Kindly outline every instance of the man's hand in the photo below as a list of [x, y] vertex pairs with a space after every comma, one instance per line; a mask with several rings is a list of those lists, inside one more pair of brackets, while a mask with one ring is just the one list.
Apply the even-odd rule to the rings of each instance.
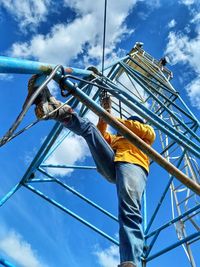
[[107, 112], [111, 113], [112, 104], [111, 99], [111, 97], [110, 96], [106, 96], [102, 98], [100, 104]]

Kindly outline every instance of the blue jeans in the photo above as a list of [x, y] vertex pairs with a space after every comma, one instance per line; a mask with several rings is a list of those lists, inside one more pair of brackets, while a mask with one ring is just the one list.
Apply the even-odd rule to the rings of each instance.
[[108, 181], [116, 184], [117, 189], [119, 213], [119, 226], [120, 260], [121, 263], [130, 262], [139, 267], [141, 266], [141, 256], [143, 252], [143, 246], [144, 240], [142, 227], [141, 204], [142, 195], [146, 185], [146, 177], [147, 175], [143, 168], [137, 165], [125, 162], [114, 162], [114, 152], [105, 140], [99, 131], [88, 119], [80, 117], [75, 113], [73, 113], [71, 119], [63, 120], [62, 122], [64, 126], [76, 134], [81, 136], [86, 140], [98, 170]]

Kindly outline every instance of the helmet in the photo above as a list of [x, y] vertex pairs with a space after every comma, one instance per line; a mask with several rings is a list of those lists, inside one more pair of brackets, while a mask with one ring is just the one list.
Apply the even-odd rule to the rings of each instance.
[[144, 124], [145, 122], [143, 119], [137, 116], [131, 116], [126, 119], [129, 120], [137, 121]]

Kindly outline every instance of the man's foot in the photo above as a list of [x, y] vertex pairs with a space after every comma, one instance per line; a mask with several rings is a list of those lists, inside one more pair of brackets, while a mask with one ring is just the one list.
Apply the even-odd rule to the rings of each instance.
[[[36, 105], [35, 109], [35, 113], [38, 119], [43, 119], [41, 118], [50, 119], [55, 119], [60, 121], [70, 116], [73, 110], [68, 104], [63, 105], [60, 101], [56, 100], [51, 94], [47, 86], [42, 90], [42, 91], [36, 98], [33, 103], [34, 104]], [[35, 86], [36, 79], [38, 78], [38, 75], [33, 75], [29, 81], [28, 86], [28, 95], [26, 101], [27, 103], [37, 88], [37, 86]]]
[[73, 110], [69, 105], [61, 103], [61, 102], [57, 100], [52, 96], [47, 102], [41, 102], [35, 106], [35, 113], [38, 119], [43, 119], [41, 118], [48, 119], [54, 119], [59, 121], [63, 121], [63, 120], [68, 118], [71, 117]]

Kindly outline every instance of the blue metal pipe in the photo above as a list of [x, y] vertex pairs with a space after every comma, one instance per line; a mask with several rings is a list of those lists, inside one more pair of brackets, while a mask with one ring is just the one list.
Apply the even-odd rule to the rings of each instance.
[[44, 162], [48, 159], [57, 148], [63, 141], [70, 133], [70, 131], [66, 131], [68, 132], [62, 136], [61, 137], [58, 141], [57, 139], [56, 142], [54, 145], [49, 151], [44, 158], [43, 161]]
[[[200, 124], [198, 120], [194, 114], [192, 112], [187, 106], [184, 102], [180, 96], [180, 94], [178, 97], [179, 99], [187, 110], [195, 120], [200, 128]], [[148, 72], [147, 73], [151, 75], [152, 77], [152, 75], [148, 70], [144, 68], [136, 62], [133, 58], [130, 57], [128, 58], [138, 66], [144, 70]], [[168, 88], [175, 92], [177, 91], [171, 86], [171, 85], [167, 79], [166, 81], [169, 86]], [[158, 78], [153, 77], [159, 82], [161, 82], [165, 87], [166, 85], [159, 80], [156, 79]]]
[[[49, 158], [56, 149], [63, 141], [69, 134], [71, 134], [70, 130], [69, 132], [68, 130], [67, 133], [62, 136], [56, 143], [49, 151], [44, 158], [43, 161], [44, 162]], [[74, 99], [72, 103], [67, 102], [72, 106], [73, 106], [74, 109], [75, 104], [75, 100], [77, 99]], [[83, 90], [84, 92], [86, 88], [84, 88]], [[81, 116], [85, 115], [83, 114], [81, 114]], [[96, 97], [95, 95], [94, 97]], [[79, 112], [81, 113], [81, 111]], [[87, 93], [88, 95], [88, 92]]]
[[[43, 158], [41, 162], [41, 163], [47, 160], [52, 154], [56, 149], [63, 141], [71, 132], [70, 131], [66, 131], [68, 132], [62, 136], [59, 140], [54, 140], [56, 141], [56, 145], [55, 143], [54, 146], [49, 148], [49, 150]], [[66, 103], [70, 105], [70, 106], [74, 108], [76, 107], [76, 103], [74, 102], [78, 101], [73, 97], [66, 102]], [[61, 126], [63, 130], [63, 126], [61, 124]]]
[[145, 230], [145, 236], [148, 233], [151, 226], [159, 210], [166, 195], [170, 186], [170, 185], [172, 182], [174, 178], [175, 177], [171, 177], [167, 184], [167, 186], [166, 186], [163, 194], [152, 216], [146, 229]]
[[44, 183], [49, 182], [54, 182], [54, 180], [49, 178], [34, 178], [30, 180], [29, 179], [28, 183], [36, 183], [40, 182]]
[[41, 164], [40, 167], [47, 168], [45, 167], [52, 168], [59, 168], [70, 169], [68, 168], [73, 169], [87, 169], [85, 170], [89, 169], [92, 170], [96, 170], [96, 167], [94, 166], [85, 166], [69, 165], [61, 165], [57, 164], [59, 165], [49, 164]]
[[[133, 75], [134, 75], [134, 78], [141, 87], [143, 87], [144, 90], [148, 92], [148, 93], [153, 99], [157, 100], [157, 101], [160, 105], [162, 107], [183, 127], [195, 138], [199, 141], [200, 141], [200, 137], [195, 134], [190, 128], [175, 115], [173, 111], [170, 110], [167, 106], [163, 104], [163, 102], [156, 97], [145, 85], [144, 87], [144, 83], [146, 83], [146, 82], [143, 78], [139, 76], [139, 74], [135, 72], [135, 71], [130, 68], [126, 66], [123, 67], [127, 68], [127, 71]], [[157, 93], [162, 97], [169, 102], [171, 102], [170, 104], [174, 105], [167, 97], [160, 92], [158, 91]], [[148, 87], [154, 90], [155, 88], [149, 84]], [[193, 120], [195, 119], [194, 117]]]
[[[163, 85], [159, 83], [158, 85], [158, 80], [154, 81], [153, 79], [146, 76], [135, 69], [133, 70], [135, 71], [142, 76], [145, 77], [146, 81], [148, 81], [152, 83], [150, 84], [154, 84], [158, 86], [166, 91], [168, 91], [171, 95], [179, 97], [178, 96], [178, 92], [174, 90], [175, 91], [173, 91], [164, 85]], [[123, 66], [125, 64], [127, 66], [131, 69], [134, 69], [127, 63], [129, 62], [120, 62], [119, 64]], [[151, 75], [152, 77], [152, 74]]]
[[153, 237], [152, 241], [151, 241], [150, 245], [147, 245], [148, 249], [147, 249], [146, 253], [144, 253], [143, 257], [146, 259], [151, 251], [153, 247], [153, 246], [155, 243], [160, 233], [160, 231], [158, 231]]
[[[29, 74], [48, 74], [54, 69], [56, 65], [54, 64], [43, 63], [34, 61], [21, 59], [8, 57], [0, 56], [0, 73], [10, 73]], [[88, 70], [81, 69], [69, 67], [64, 67], [64, 70], [66, 74], [72, 74], [76, 76], [88, 75], [93, 74], [93, 72]]]
[[169, 246], [166, 248], [145, 259], [146, 262], [150, 261], [155, 258], [175, 248], [181, 245], [190, 241], [191, 240], [195, 239], [195, 238], [200, 236], [200, 231], [199, 231], [195, 233], [190, 235], [187, 237], [175, 243], [170, 246]]
[[15, 192], [22, 186], [21, 183], [17, 183], [4, 197], [0, 200], [0, 206], [2, 206]]
[[119, 242], [101, 230], [92, 224], [85, 220], [81, 217], [79, 216], [75, 213], [65, 207], [54, 200], [43, 194], [41, 191], [37, 190], [33, 187], [27, 184], [24, 184], [24, 188], [25, 187], [38, 195], [61, 210], [68, 214], [82, 223], [87, 226], [91, 229], [116, 245], [120, 246], [119, 245]]
[[[63, 127], [60, 123], [56, 122], [54, 126], [47, 138], [45, 140], [35, 157], [31, 163], [23, 177], [22, 176], [21, 182], [23, 183], [30, 178], [30, 176], [37, 168], [43, 161], [49, 151], [57, 138], [61, 132], [63, 128]], [[69, 99], [70, 104], [74, 105], [74, 99]], [[68, 101], [67, 102], [68, 104]]]
[[[133, 97], [121, 90], [115, 85], [111, 81], [107, 80], [107, 91], [119, 99], [126, 105], [130, 108], [131, 108], [138, 114], [149, 121], [154, 125], [160, 129], [178, 143], [184, 147], [185, 147], [192, 153], [199, 158], [200, 158], [200, 147], [190, 140], [185, 136], [181, 133], [177, 131], [171, 126], [168, 124], [157, 115], [155, 114], [143, 105]], [[190, 143], [193, 147], [189, 146], [188, 143]]]
[[[83, 92], [76, 86], [71, 82], [69, 80], [65, 80], [65, 85], [67, 90], [78, 99], [87, 106], [95, 113], [100, 117], [104, 118], [105, 121], [117, 130], [122, 135], [135, 145], [151, 158], [164, 168], [171, 174], [173, 175], [194, 192], [200, 196], [200, 185], [198, 184], [188, 177], [182, 172], [172, 164], [165, 159], [157, 152], [143, 141], [140, 138], [121, 123], [110, 114], [107, 112], [95, 102], [92, 100]], [[120, 98], [119, 89], [115, 90], [112, 87], [111, 92], [118, 98]], [[124, 103], [130, 106], [130, 102], [126, 98], [122, 98]], [[142, 107], [143, 109], [147, 109], [143, 106]], [[134, 108], [137, 108], [136, 104]], [[163, 125], [162, 128], [166, 128]], [[164, 124], [164, 121], [161, 122]]]
[[200, 127], [200, 123], [198, 119], [197, 118], [189, 108], [184, 102], [180, 95], [179, 94], [178, 98], [187, 110], [195, 120], [196, 124], [197, 122], [198, 127]]
[[[169, 189], [170, 185], [174, 178], [173, 175], [168, 182], [166, 186], [162, 196], [161, 197], [160, 201], [159, 201], [157, 206], [155, 210], [147, 227], [145, 231], [145, 236], [146, 236], [156, 216], [160, 208], [167, 193]], [[153, 239], [150, 244], [149, 246], [148, 244], [148, 249], [145, 254], [144, 257], [148, 257], [149, 253], [150, 253], [152, 248], [158, 237], [162, 229], [161, 230], [156, 232], [154, 235]], [[185, 155], [185, 152], [187, 151], [184, 151], [177, 165], [177, 167], [179, 167]], [[145, 239], [146, 241], [146, 238]]]
[[[57, 138], [61, 132], [63, 128], [63, 126], [59, 123], [57, 122], [54, 126], [50, 133], [46, 139], [33, 160], [30, 165], [26, 172], [22, 178], [21, 182], [24, 183], [28, 178], [29, 180], [31, 173], [37, 169], [37, 168], [43, 161], [49, 151]], [[69, 99], [69, 101], [72, 106], [74, 105], [74, 100], [76, 99]], [[57, 76], [61, 77], [61, 74], [57, 74]], [[67, 102], [68, 104], [68, 101]]]
[[[105, 86], [106, 90], [115, 96], [130, 108], [137, 112], [138, 114], [147, 119], [164, 132], [168, 134], [171, 138], [176, 140], [176, 142], [186, 147], [189, 151], [195, 155], [195, 156], [200, 157], [200, 147], [193, 142], [189, 139], [183, 134], [179, 132], [171, 126], [168, 124], [157, 115], [155, 114], [139, 102], [133, 97], [130, 96], [130, 95], [123, 91], [114, 84], [113, 83], [110, 79], [106, 78], [106, 82]], [[76, 89], [73, 84], [69, 81], [65, 80], [68, 90], [71, 89]], [[192, 144], [195, 148], [192, 147], [188, 145], [188, 143]], [[71, 78], [71, 74], [67, 77]], [[131, 102], [127, 100], [127, 98], [132, 101]], [[101, 86], [102, 86], [101, 81], [99, 81]], [[146, 112], [149, 116], [148, 116], [144, 113]], [[59, 77], [57, 77], [57, 78], [59, 82]], [[81, 90], [78, 87], [77, 90]]]
[[116, 65], [120, 62], [125, 60], [129, 58], [128, 54], [127, 56], [126, 56], [122, 58], [119, 59], [121, 60], [117, 60], [115, 61], [111, 64], [108, 65], [103, 69], [106, 70], [114, 66], [115, 65]]
[[[157, 80], [158, 82], [161, 83], [163, 86], [167, 87], [166, 84], [169, 86], [168, 88], [171, 92], [175, 92], [176, 93], [176, 90], [168, 83], [168, 81], [165, 80], [165, 82], [167, 83], [165, 84], [161, 79], [163, 79], [163, 76], [161, 76], [159, 77], [159, 75], [156, 74], [156, 75], [153, 76], [155, 80]], [[130, 60], [139, 67], [148, 73], [150, 76], [152, 76], [152, 73], [148, 69], [142, 66], [134, 59], [132, 57], [129, 57]]]
[[177, 217], [163, 225], [159, 228], [155, 230], [149, 234], [145, 236], [145, 239], [148, 239], [149, 238], [158, 232], [159, 232], [164, 229], [178, 221], [190, 214], [198, 209], [200, 209], [200, 204], [199, 204], [194, 207], [190, 209], [184, 213], [183, 213]]
[[45, 140], [35, 157], [31, 163], [29, 167], [26, 172], [22, 178], [21, 182], [24, 183], [28, 178], [29, 180], [30, 176], [32, 173], [40, 164], [43, 160], [46, 155], [54, 142], [60, 133], [63, 127], [58, 123], [56, 123], [53, 128], [49, 135], [48, 136]]
[[[169, 180], [164, 190], [162, 195], [154, 212], [153, 213], [153, 214], [145, 231], [145, 235], [147, 235], [152, 224], [161, 206], [167, 193], [169, 189], [170, 185], [172, 182], [174, 178], [173, 175]], [[185, 155], [186, 151], [184, 151], [177, 165], [177, 167], [179, 167]]]
[[2, 258], [0, 258], [0, 263], [2, 266], [9, 267], [16, 267], [16, 265], [11, 264], [11, 263], [6, 260], [5, 260]]
[[101, 207], [89, 199], [85, 197], [85, 196], [81, 194], [77, 191], [71, 187], [67, 185], [68, 184], [62, 182], [58, 179], [49, 174], [43, 170], [44, 169], [39, 168], [39, 171], [46, 176], [52, 179], [52, 181], [56, 182], [57, 183], [72, 193], [92, 206], [106, 215], [112, 219], [118, 222], [117, 216], [116, 218], [113, 214], [112, 214]]
[[[82, 108], [79, 113], [80, 115], [80, 116], [84, 117], [87, 113], [89, 110], [89, 108], [88, 107], [83, 105]], [[100, 90], [97, 90], [97, 91], [93, 97], [92, 100], [96, 102], [99, 97], [100, 93]], [[91, 90], [88, 94], [87, 92], [87, 95], [90, 95], [91, 92], [93, 87], [91, 85]]]

